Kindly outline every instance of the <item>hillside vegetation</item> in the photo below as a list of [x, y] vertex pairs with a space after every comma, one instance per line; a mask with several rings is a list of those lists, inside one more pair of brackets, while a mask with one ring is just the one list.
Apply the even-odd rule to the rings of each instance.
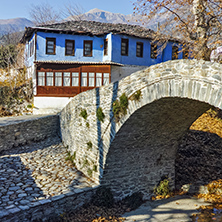
[[0, 82], [0, 117], [11, 116], [16, 116], [28, 113], [30, 113], [32, 109], [32, 85], [31, 80], [26, 79], [26, 69], [24, 68], [25, 69], [15, 70], [0, 70], [1, 75]]

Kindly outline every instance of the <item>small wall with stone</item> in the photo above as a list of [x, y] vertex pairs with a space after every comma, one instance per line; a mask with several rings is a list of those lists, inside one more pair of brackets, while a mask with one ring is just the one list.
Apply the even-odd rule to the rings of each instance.
[[55, 115], [38, 115], [34, 116], [29, 116], [13, 117], [9, 117], [1, 118], [0, 121], [0, 152], [5, 150], [9, 150], [20, 145], [25, 145], [25, 144], [43, 140], [49, 137], [57, 136], [59, 133], [59, 116]]
[[95, 191], [95, 188], [87, 188], [84, 190], [76, 189], [76, 193], [70, 192], [64, 195], [64, 194], [57, 196], [51, 197], [47, 199], [39, 200], [33, 202], [28, 205], [23, 206], [23, 209], [16, 207], [9, 208], [4, 210], [0, 210], [0, 222], [22, 222], [43, 221], [57, 219], [62, 216], [66, 212], [73, 211], [80, 207], [91, 200], [91, 197]]
[[[195, 119], [212, 105], [216, 107], [222, 108], [221, 93], [222, 95], [222, 65], [205, 61], [191, 60], [174, 60], [152, 66], [144, 70], [139, 71], [119, 81], [106, 86], [91, 90], [77, 95], [73, 99], [60, 113], [60, 123], [62, 140], [68, 147], [74, 159], [77, 168], [97, 182], [110, 185], [116, 197], [121, 198], [133, 192], [140, 190], [148, 194], [160, 180], [162, 176], [167, 175], [171, 177], [174, 184], [175, 170], [174, 165], [178, 143], [186, 131]], [[113, 102], [120, 97], [124, 92], [129, 99], [129, 103], [126, 115], [121, 117], [119, 121], [115, 121], [112, 110]], [[99, 121], [96, 114], [99, 107], [101, 107], [105, 117], [103, 121]], [[132, 99], [137, 90], [141, 92], [141, 98], [137, 100]], [[80, 115], [84, 113], [88, 115]]]

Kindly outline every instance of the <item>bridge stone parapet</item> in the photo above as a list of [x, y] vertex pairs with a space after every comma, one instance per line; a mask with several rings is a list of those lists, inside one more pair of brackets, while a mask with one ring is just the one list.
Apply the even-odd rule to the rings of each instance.
[[[99, 183], [109, 185], [118, 199], [137, 191], [141, 191], [148, 196], [152, 191], [154, 187], [160, 180], [162, 176], [169, 176], [174, 186], [175, 167], [174, 167], [177, 148], [180, 140], [189, 127], [201, 114], [212, 106], [222, 108], [222, 102], [221, 98], [222, 92], [222, 65], [205, 61], [191, 60], [174, 60], [152, 66], [144, 70], [135, 73], [119, 81], [100, 88], [94, 89], [80, 94], [74, 97], [70, 103], [64, 108], [60, 114], [60, 123], [62, 139], [64, 143], [69, 149], [74, 158], [75, 163], [77, 168]], [[141, 96], [140, 100], [129, 99], [129, 103], [126, 115], [117, 122], [113, 116], [112, 107], [114, 101], [124, 93], [130, 99], [137, 90], [141, 91]], [[101, 107], [105, 117], [103, 123], [97, 119], [96, 112], [99, 107]], [[87, 115], [85, 119], [80, 115], [82, 110], [86, 110]]]

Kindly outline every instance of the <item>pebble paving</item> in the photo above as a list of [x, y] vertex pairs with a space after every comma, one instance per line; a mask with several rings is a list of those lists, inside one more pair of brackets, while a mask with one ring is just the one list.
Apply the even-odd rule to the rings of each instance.
[[70, 195], [78, 192], [84, 188], [91, 187], [96, 185], [75, 168], [69, 160], [65, 160], [67, 156], [67, 151], [61, 142], [59, 138], [52, 138], [41, 142], [19, 147], [10, 151], [0, 153], [0, 215], [8, 212], [12, 213], [21, 210], [29, 209], [29, 207], [34, 205], [37, 202], [41, 201], [43, 202], [50, 198], [56, 199], [57, 197], [61, 198], [66, 195]]

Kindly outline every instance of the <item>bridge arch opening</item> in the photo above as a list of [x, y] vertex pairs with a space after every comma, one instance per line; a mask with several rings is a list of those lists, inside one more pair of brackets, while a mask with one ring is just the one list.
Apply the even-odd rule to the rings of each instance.
[[106, 159], [106, 162], [102, 179], [100, 184], [109, 185], [117, 198], [122, 198], [135, 192], [140, 191], [147, 197], [152, 193], [154, 188], [163, 176], [168, 176], [171, 180], [171, 186], [175, 187], [175, 162], [178, 146], [182, 138], [194, 121], [203, 113], [211, 107], [209, 104], [195, 100], [186, 98], [172, 97], [162, 98], [144, 106], [133, 113], [129, 118], [122, 126], [116, 135], [110, 146]]
[[222, 130], [221, 132], [222, 125], [221, 118], [222, 110], [217, 109], [211, 109], [206, 112], [197, 119], [192, 125], [189, 130], [182, 139], [178, 147], [177, 154], [175, 162], [175, 183], [176, 189], [180, 189], [181, 187], [186, 190], [189, 188], [189, 192], [193, 193], [206, 192], [204, 186], [212, 182], [212, 181], [222, 179], [222, 167], [221, 163], [222, 153]]

